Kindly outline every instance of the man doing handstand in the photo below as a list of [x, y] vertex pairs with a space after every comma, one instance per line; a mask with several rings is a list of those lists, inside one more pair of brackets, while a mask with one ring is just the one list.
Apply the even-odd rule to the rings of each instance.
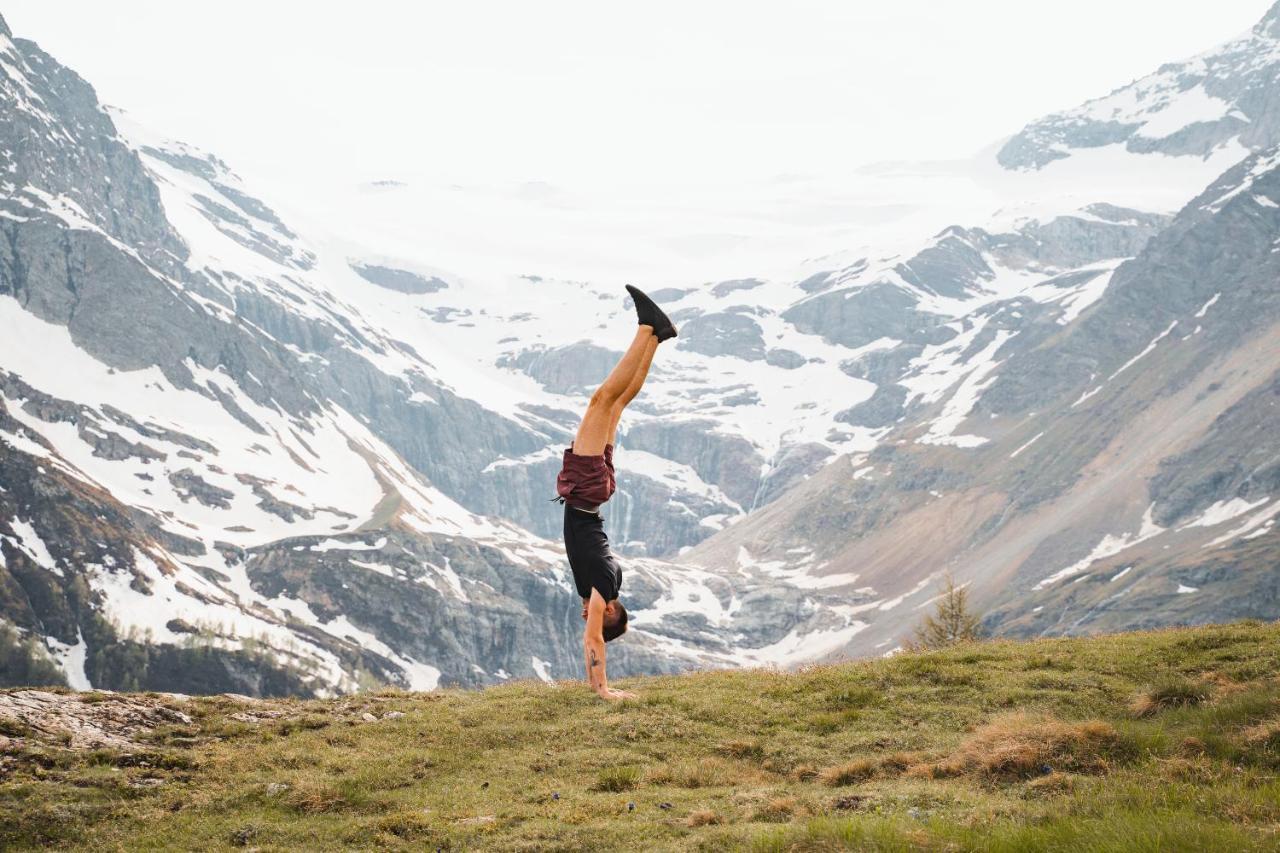
[[564, 461], [556, 483], [558, 498], [564, 505], [564, 536], [566, 552], [578, 592], [583, 601], [585, 665], [589, 684], [603, 699], [633, 698], [632, 694], [608, 687], [605, 669], [605, 643], [622, 635], [627, 628], [628, 614], [618, 599], [622, 576], [608, 543], [600, 508], [612, 495], [616, 487], [613, 462], [614, 437], [623, 409], [640, 391], [659, 343], [678, 335], [672, 322], [645, 293], [627, 284], [638, 315], [639, 327], [626, 353], [592, 396], [571, 446], [564, 451]]

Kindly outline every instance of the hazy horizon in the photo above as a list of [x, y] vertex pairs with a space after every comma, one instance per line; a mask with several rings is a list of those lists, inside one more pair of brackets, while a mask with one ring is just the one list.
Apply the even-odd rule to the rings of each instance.
[[[1042, 115], [1104, 94], [1170, 61], [1195, 54], [1249, 29], [1266, 11], [1269, 0], [1236, 0], [1215, 4], [1086, 1], [1067, 10], [996, 0], [977, 7], [915, 0], [890, 6], [836, 3], [647, 5], [641, 15], [574, 2], [549, 8], [510, 3], [402, 8], [387, 2], [293, 10], [274, 4], [227, 3], [208, 13], [148, 0], [86, 5], [71, 15], [58, 4], [16, 0], [4, 11], [11, 27], [90, 80], [103, 100], [149, 131], [215, 153], [288, 218], [358, 245], [361, 251], [413, 258], [462, 275], [524, 272], [593, 278], [638, 275], [651, 283], [773, 273], [814, 257], [886, 241], [874, 228], [925, 213], [898, 233], [923, 233], [1000, 206], [957, 180], [869, 182], [858, 171], [877, 161], [967, 159]], [[403, 181], [410, 190], [374, 199], [359, 197], [357, 188], [372, 181]], [[964, 199], [964, 211], [949, 209], [949, 197]]]

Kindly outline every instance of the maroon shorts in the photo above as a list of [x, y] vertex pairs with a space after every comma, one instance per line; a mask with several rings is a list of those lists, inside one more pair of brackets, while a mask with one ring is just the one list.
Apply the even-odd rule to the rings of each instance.
[[594, 507], [609, 500], [616, 488], [613, 463], [613, 444], [607, 444], [602, 455], [589, 456], [572, 453], [572, 446], [564, 451], [563, 466], [557, 477], [556, 486], [558, 497], [570, 505]]

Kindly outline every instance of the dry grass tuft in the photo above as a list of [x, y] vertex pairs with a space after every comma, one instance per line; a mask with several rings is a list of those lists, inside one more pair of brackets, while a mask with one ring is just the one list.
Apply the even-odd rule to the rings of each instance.
[[875, 759], [861, 758], [828, 768], [821, 773], [821, 778], [824, 784], [834, 787], [853, 784], [871, 778], [876, 772], [878, 763]]
[[945, 775], [942, 771], [940, 765], [926, 761], [922, 761], [909, 767], [902, 773], [906, 778], [915, 779], [930, 780], [940, 778]]
[[[934, 766], [933, 776], [955, 776], [973, 773], [995, 779], [1031, 778], [1061, 770], [1080, 772], [1100, 772], [1106, 769], [1109, 755], [1118, 745], [1119, 737], [1112, 725], [1099, 721], [1068, 723], [1048, 715], [1036, 715], [1019, 712], [996, 718], [977, 730], [948, 758]], [[930, 779], [929, 773], [917, 770], [918, 765], [909, 770], [908, 775]]]
[[694, 828], [703, 826], [720, 824], [722, 821], [721, 817], [715, 812], [710, 810], [699, 810], [688, 815], [685, 822], [687, 826]]
[[1199, 784], [1211, 784], [1219, 780], [1219, 776], [1212, 762], [1204, 758], [1187, 758], [1176, 757], [1158, 761], [1160, 775], [1169, 781]]
[[1049, 796], [1074, 792], [1076, 785], [1075, 777], [1055, 771], [1049, 774], [1032, 779], [1027, 784], [1027, 795], [1032, 797], [1039, 796]]
[[1201, 756], [1207, 754], [1207, 746], [1199, 737], [1189, 736], [1183, 739], [1179, 747], [1179, 751], [1185, 756]]
[[1260, 722], [1243, 730], [1242, 734], [1246, 743], [1252, 747], [1270, 748], [1280, 750], [1280, 715]]
[[898, 751], [882, 757], [879, 763], [879, 768], [882, 773], [901, 773], [920, 763], [922, 759], [921, 753], [914, 752]]
[[1140, 718], [1148, 717], [1170, 708], [1197, 705], [1202, 703], [1210, 697], [1212, 691], [1209, 685], [1201, 681], [1191, 681], [1185, 678], [1175, 677], [1166, 679], [1146, 689], [1135, 698], [1131, 706], [1131, 710], [1134, 716]]
[[796, 781], [805, 782], [818, 778], [820, 774], [820, 770], [814, 766], [809, 764], [801, 764], [793, 769], [791, 775]]
[[765, 752], [764, 746], [757, 740], [733, 740], [721, 745], [721, 751], [728, 756], [741, 759], [763, 759]]
[[768, 822], [785, 822], [802, 813], [803, 809], [796, 799], [791, 797], [777, 797], [759, 806], [753, 811], [751, 819], [755, 821]]

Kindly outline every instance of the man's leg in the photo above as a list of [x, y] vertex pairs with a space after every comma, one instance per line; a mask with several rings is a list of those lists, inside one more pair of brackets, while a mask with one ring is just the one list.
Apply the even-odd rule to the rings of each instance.
[[629, 348], [599, 388], [593, 393], [574, 440], [573, 452], [578, 455], [596, 456], [603, 454], [605, 446], [612, 438], [612, 430], [616, 428], [615, 407], [620, 412], [619, 401], [630, 391], [633, 380], [641, 367], [647, 372], [657, 341], [652, 326], [640, 325]]
[[627, 388], [612, 408], [607, 443], [615, 443], [616, 432], [623, 410], [638, 394], [645, 380], [655, 353], [659, 343], [658, 339], [655, 335], [650, 337], [643, 356]]

